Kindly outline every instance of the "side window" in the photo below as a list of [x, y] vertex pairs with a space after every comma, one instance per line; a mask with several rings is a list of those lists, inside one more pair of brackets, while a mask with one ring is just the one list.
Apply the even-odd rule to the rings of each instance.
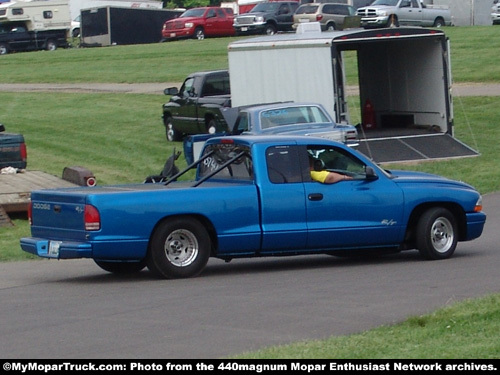
[[268, 148], [266, 152], [266, 159], [268, 175], [270, 182], [277, 184], [292, 183], [299, 183], [303, 181], [297, 149], [297, 148], [286, 146], [274, 146]]
[[189, 97], [194, 96], [194, 78], [189, 78], [185, 80], [180, 90], [179, 95], [180, 96], [185, 98]]
[[223, 18], [225, 17], [224, 12], [223, 13], [222, 9], [216, 9], [217, 15], [218, 17]]
[[24, 13], [23, 8], [13, 8], [12, 11], [12, 15], [23, 15]]
[[229, 77], [224, 75], [216, 75], [207, 77], [205, 84], [204, 84], [202, 96], [209, 96], [226, 95], [230, 94]]
[[47, 11], [43, 11], [43, 18], [46, 19], [52, 19], [53, 17], [53, 12], [49, 10]]
[[311, 165], [315, 171], [325, 170], [343, 173], [354, 177], [359, 175], [365, 176], [365, 164], [350, 153], [341, 148], [337, 148], [330, 146], [309, 146], [307, 149], [308, 155], [312, 162]]

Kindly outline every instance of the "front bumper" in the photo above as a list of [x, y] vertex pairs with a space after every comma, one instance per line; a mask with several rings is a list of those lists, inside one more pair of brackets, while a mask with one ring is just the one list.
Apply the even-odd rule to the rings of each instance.
[[242, 34], [246, 33], [250, 34], [255, 33], [262, 33], [264, 32], [266, 27], [266, 23], [264, 22], [262, 23], [258, 23], [237, 25], [233, 25], [236, 31], [236, 33]]
[[465, 241], [472, 240], [481, 236], [486, 220], [486, 215], [481, 212], [476, 213], [470, 213], [466, 214], [467, 231]]
[[162, 36], [163, 40], [171, 40], [189, 38], [194, 37], [194, 28], [185, 28], [183, 29], [163, 30], [162, 32]]
[[362, 18], [360, 22], [362, 27], [382, 27], [386, 25], [387, 25], [388, 20], [389, 16], [377, 16], [379, 17]]

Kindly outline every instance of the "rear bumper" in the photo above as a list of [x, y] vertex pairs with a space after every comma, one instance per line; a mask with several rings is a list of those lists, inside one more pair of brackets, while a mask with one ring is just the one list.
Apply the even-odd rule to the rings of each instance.
[[92, 258], [93, 252], [91, 243], [59, 241], [52, 241], [45, 239], [30, 237], [26, 238], [21, 238], [20, 243], [22, 250], [27, 252], [44, 258], [61, 259], [90, 258]]

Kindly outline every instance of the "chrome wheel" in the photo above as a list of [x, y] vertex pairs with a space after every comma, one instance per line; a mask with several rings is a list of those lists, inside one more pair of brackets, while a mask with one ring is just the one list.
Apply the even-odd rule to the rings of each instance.
[[454, 232], [453, 227], [450, 221], [444, 217], [441, 217], [436, 219], [431, 229], [431, 239], [435, 250], [440, 253], [446, 253], [451, 247], [454, 242]]
[[192, 232], [184, 229], [179, 229], [171, 233], [166, 240], [164, 248], [165, 254], [169, 262], [176, 267], [182, 267], [189, 266], [197, 258], [199, 249], [197, 238]]

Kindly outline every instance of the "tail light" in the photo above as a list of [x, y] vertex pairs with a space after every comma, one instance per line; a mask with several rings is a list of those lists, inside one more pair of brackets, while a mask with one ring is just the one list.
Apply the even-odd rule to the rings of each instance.
[[96, 207], [95, 207], [91, 205], [85, 205], [84, 214], [84, 218], [85, 230], [88, 231], [95, 231], [100, 230], [101, 226], [100, 216], [99, 212]]
[[34, 225], [33, 224], [32, 215], [32, 202], [30, 201], [28, 205], [28, 218], [30, 226]]
[[319, 21], [321, 21], [323, 19], [323, 15], [321, 14], [317, 14], [316, 16], [316, 20]]
[[27, 150], [26, 145], [24, 142], [20, 144], [20, 152], [22, 161], [25, 162], [27, 159]]

